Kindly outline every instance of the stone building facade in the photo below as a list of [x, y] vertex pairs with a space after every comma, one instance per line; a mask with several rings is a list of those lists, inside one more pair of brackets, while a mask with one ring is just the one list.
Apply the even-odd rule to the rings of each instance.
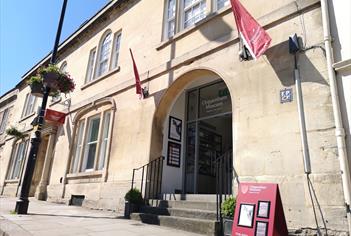
[[[287, 38], [295, 33], [303, 38], [304, 48], [324, 44], [320, 2], [316, 0], [243, 1], [243, 4], [267, 31], [272, 39], [271, 46], [262, 57], [255, 61], [240, 61], [238, 57], [239, 43], [233, 15], [228, 0], [208, 0], [186, 1], [172, 0], [124, 1], [118, 0], [108, 4], [60, 45], [58, 53], [58, 65], [75, 79], [76, 87], [75, 92], [50, 100], [48, 108], [67, 113], [65, 124], [58, 126], [47, 124], [44, 129], [31, 190], [31, 195], [43, 200], [67, 203], [73, 196], [84, 196], [84, 204], [96, 208], [124, 210], [124, 195], [130, 188], [133, 168], [139, 167], [162, 155], [166, 157], [163, 168], [162, 193], [214, 194], [215, 184], [212, 173], [212, 158], [231, 151], [237, 179], [241, 181], [272, 182], [279, 184], [287, 222], [289, 228], [316, 227], [303, 164], [299, 122], [293, 75], [294, 59], [289, 53]], [[326, 61], [323, 50], [317, 49], [307, 50], [299, 55], [299, 67], [301, 75], [312, 170], [311, 179], [329, 229], [346, 231], [348, 227], [338, 153]], [[29, 96], [30, 90], [25, 82], [39, 67], [49, 62], [48, 55], [25, 74], [22, 81], [16, 87], [16, 99], [12, 101], [12, 115], [6, 124], [18, 126], [26, 135], [24, 139], [16, 140], [7, 136], [1, 143], [1, 169], [0, 182], [2, 195], [17, 195], [29, 145], [28, 140], [33, 130], [31, 123], [41, 99]], [[139, 100], [135, 93], [135, 83], [129, 47], [133, 52], [140, 74], [142, 86], [148, 90], [150, 96]], [[279, 95], [285, 91], [292, 91], [292, 101], [283, 103]], [[179, 149], [179, 160], [170, 160], [169, 150], [172, 146]], [[1, 98], [1, 103], [8, 99], [9, 93]], [[178, 132], [172, 134], [173, 121]]]

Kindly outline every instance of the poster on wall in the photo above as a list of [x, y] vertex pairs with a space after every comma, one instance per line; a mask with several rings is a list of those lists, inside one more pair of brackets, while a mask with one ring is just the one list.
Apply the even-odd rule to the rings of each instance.
[[239, 226], [252, 228], [253, 226], [254, 213], [255, 205], [253, 204], [240, 204], [239, 218], [238, 223]]
[[169, 118], [169, 139], [176, 141], [181, 141], [182, 131], [182, 120], [179, 119], [171, 116]]
[[180, 144], [169, 141], [168, 144], [167, 164], [167, 165], [176, 167], [180, 167], [180, 162], [181, 150], [181, 146]]

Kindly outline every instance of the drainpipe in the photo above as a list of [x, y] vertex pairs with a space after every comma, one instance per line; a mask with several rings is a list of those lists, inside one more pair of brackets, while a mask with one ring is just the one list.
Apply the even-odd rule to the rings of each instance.
[[351, 233], [351, 226], [350, 203], [351, 198], [350, 175], [350, 171], [349, 167], [345, 141], [345, 133], [342, 122], [339, 100], [335, 72], [332, 66], [334, 62], [331, 43], [331, 39], [329, 19], [328, 6], [327, 0], [321, 0], [321, 9], [324, 39], [326, 55], [327, 62], [328, 78], [329, 76], [331, 94], [333, 111], [336, 129], [336, 138], [341, 172], [342, 182], [346, 209], [348, 225], [349, 229], [349, 233]]

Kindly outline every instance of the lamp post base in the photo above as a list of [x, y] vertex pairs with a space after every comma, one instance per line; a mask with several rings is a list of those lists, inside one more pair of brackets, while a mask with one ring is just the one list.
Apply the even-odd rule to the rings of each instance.
[[18, 214], [27, 214], [29, 204], [29, 200], [27, 199], [21, 199], [21, 198], [16, 201], [15, 213], [16, 212]]

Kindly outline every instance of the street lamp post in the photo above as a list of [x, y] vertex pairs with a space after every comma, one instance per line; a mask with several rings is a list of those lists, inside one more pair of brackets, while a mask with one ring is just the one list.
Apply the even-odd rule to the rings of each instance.
[[[39, 113], [37, 125], [38, 125], [33, 137], [31, 139], [31, 146], [25, 171], [22, 185], [21, 186], [21, 191], [19, 199], [16, 201], [16, 205], [15, 210], [17, 214], [27, 214], [29, 202], [28, 197], [35, 166], [38, 151], [41, 140], [41, 131], [44, 121], [44, 116], [48, 98], [50, 91], [50, 87], [44, 86], [44, 95], [42, 101], [41, 108]], [[67, 0], [63, 0], [63, 4], [62, 6], [60, 18], [53, 50], [50, 61], [51, 64], [55, 64], [57, 51], [59, 43], [63, 22], [67, 3]]]

